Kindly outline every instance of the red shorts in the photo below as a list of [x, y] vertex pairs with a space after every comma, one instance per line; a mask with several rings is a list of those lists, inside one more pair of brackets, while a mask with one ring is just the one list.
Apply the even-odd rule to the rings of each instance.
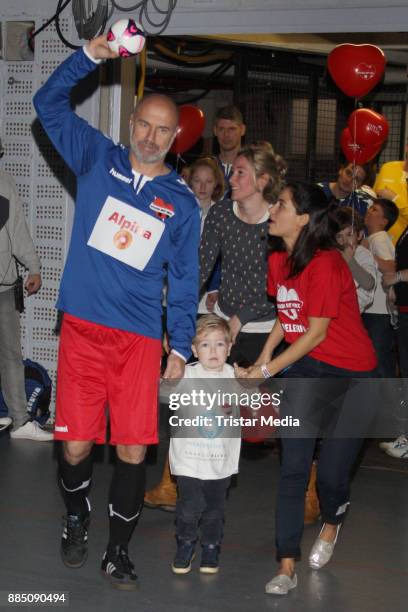
[[145, 445], [158, 443], [157, 424], [158, 389], [160, 377], [161, 341], [130, 332], [115, 329], [82, 320], [65, 313], [59, 345], [56, 409], [55, 439], [73, 441], [78, 440], [105, 443], [106, 435], [106, 412], [108, 407], [110, 418], [110, 444]]

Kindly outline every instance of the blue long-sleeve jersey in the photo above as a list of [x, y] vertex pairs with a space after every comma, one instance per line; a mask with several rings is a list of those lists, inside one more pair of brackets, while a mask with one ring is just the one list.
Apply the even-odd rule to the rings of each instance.
[[70, 90], [96, 66], [81, 49], [64, 61], [35, 96], [34, 104], [41, 122], [51, 141], [77, 177], [77, 196], [71, 241], [62, 278], [57, 306], [61, 310], [85, 320], [155, 338], [161, 338], [162, 290], [165, 273], [168, 277], [167, 326], [171, 348], [188, 358], [191, 352], [191, 341], [194, 334], [198, 295], [198, 257], [200, 228], [199, 209], [196, 199], [180, 177], [172, 170], [145, 183], [142, 189], [136, 194], [128, 148], [117, 145], [74, 113], [70, 104]]

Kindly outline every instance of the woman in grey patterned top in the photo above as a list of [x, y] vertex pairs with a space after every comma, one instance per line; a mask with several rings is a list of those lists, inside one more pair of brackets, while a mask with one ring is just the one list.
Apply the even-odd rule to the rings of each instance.
[[221, 274], [221, 282], [214, 312], [229, 321], [234, 344], [229, 361], [250, 364], [255, 360], [274, 322], [275, 316], [274, 306], [267, 297], [266, 288], [269, 207], [276, 199], [282, 186], [282, 177], [287, 167], [281, 157], [275, 154], [269, 142], [256, 145], [251, 145], [241, 149], [233, 165], [233, 171], [230, 181], [232, 192], [232, 200], [225, 200], [212, 206], [205, 221], [200, 250], [201, 264], [201, 286], [204, 287], [220, 254], [222, 259]]

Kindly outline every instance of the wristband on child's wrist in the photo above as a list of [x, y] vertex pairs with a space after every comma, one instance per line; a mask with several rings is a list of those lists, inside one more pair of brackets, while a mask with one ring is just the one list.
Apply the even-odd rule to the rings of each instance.
[[265, 363], [260, 366], [262, 374], [265, 379], [272, 377], [272, 375], [268, 369]]
[[396, 280], [396, 284], [402, 282], [403, 282], [402, 273], [401, 271], [397, 271], [395, 276]]

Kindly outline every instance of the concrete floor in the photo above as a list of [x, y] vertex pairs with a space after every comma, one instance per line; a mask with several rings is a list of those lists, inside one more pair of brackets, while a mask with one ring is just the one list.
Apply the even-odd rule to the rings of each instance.
[[[88, 564], [78, 570], [66, 569], [59, 557], [59, 544], [63, 506], [56, 483], [56, 463], [53, 444], [11, 440], [4, 432], [0, 438], [1, 541], [0, 550], [0, 591], [35, 592], [60, 591], [69, 592], [71, 611], [208, 612], [271, 610], [306, 612], [405, 612], [407, 608], [408, 580], [408, 463], [379, 456], [374, 443], [368, 450], [353, 483], [351, 510], [339, 540], [332, 562], [320, 572], [309, 570], [306, 562], [307, 554], [318, 532], [318, 525], [306, 527], [303, 540], [304, 560], [297, 565], [299, 587], [284, 598], [264, 594], [264, 584], [274, 575], [274, 505], [278, 472], [278, 456], [263, 447], [245, 449], [237, 482], [230, 491], [220, 573], [215, 576], [201, 576], [198, 571], [198, 559], [189, 575], [176, 577], [169, 571], [175, 548], [173, 514], [145, 509], [129, 548], [141, 582], [138, 591], [129, 593], [114, 590], [99, 574], [99, 566], [107, 536], [106, 497], [112, 468], [107, 449], [97, 452], [91, 499], [94, 508], [90, 533]], [[151, 486], [159, 479], [165, 444], [148, 465], [148, 482]]]

